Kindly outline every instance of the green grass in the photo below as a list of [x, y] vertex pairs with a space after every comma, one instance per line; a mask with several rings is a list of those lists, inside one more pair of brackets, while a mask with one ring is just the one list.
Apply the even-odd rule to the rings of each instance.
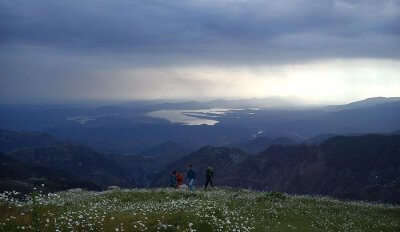
[[278, 232], [293, 231], [334, 231], [387, 232], [400, 231], [400, 207], [359, 202], [344, 202], [327, 198], [304, 196], [292, 196], [276, 193], [226, 189], [216, 189], [206, 192], [202, 191], [188, 192], [183, 190], [165, 189], [132, 189], [101, 192], [79, 192], [75, 193], [63, 192], [47, 196], [38, 195], [34, 201], [29, 199], [18, 200], [18, 194], [10, 193], [0, 195], [0, 231], [8, 232], [21, 231], [72, 231], [76, 232], [97, 231], [239, 231], [274, 231]]

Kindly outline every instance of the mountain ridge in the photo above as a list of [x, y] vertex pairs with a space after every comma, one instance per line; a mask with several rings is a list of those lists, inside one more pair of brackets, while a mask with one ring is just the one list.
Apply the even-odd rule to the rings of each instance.
[[[162, 186], [168, 183], [166, 178], [171, 170], [183, 170], [189, 164], [193, 164], [195, 170], [199, 172], [198, 185], [201, 186], [204, 182], [204, 173], [207, 166], [213, 166], [216, 173], [215, 178], [215, 184], [235, 187], [284, 192], [299, 194], [315, 194], [328, 195], [344, 199], [353, 199], [375, 201], [395, 202], [399, 203], [400, 179], [400, 135], [382, 135], [370, 134], [357, 136], [338, 136], [331, 138], [319, 145], [298, 144], [294, 145], [274, 145], [257, 155], [249, 155], [239, 150], [243, 155], [239, 165], [230, 159], [231, 154], [238, 153], [238, 149], [218, 148], [207, 146], [170, 165], [159, 175], [159, 179], [153, 182], [153, 186]], [[222, 157], [227, 160], [221, 162]]]

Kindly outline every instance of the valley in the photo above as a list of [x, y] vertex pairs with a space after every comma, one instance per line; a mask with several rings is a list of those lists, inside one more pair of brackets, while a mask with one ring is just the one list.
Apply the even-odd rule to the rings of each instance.
[[[168, 186], [169, 173], [174, 169], [184, 173], [190, 163], [198, 174], [197, 187], [204, 185], [204, 172], [208, 165], [216, 170], [216, 185], [297, 194], [326, 195], [345, 200], [362, 200], [376, 202], [399, 203], [400, 179], [400, 138], [397, 132], [386, 128], [400, 128], [400, 102], [390, 99], [383, 101], [379, 98], [375, 105], [371, 99], [363, 102], [332, 108], [282, 110], [265, 108], [234, 110], [230, 108], [212, 108], [204, 112], [204, 104], [190, 103], [192, 107], [188, 110], [188, 104], [182, 104], [179, 111], [179, 104], [143, 105], [132, 108], [126, 106], [87, 108], [86, 116], [97, 112], [111, 117], [98, 117], [83, 124], [65, 120], [63, 112], [72, 112], [61, 108], [35, 111], [40, 116], [30, 123], [47, 119], [57, 111], [61, 122], [55, 117], [53, 126], [32, 131], [27, 130], [0, 130], [0, 154], [2, 169], [0, 177], [0, 191], [16, 190], [27, 193], [40, 183], [46, 184], [46, 191], [60, 191], [76, 187], [92, 190], [103, 190], [110, 186], [119, 186], [123, 188], [155, 188]], [[176, 115], [190, 115], [198, 120], [219, 120], [215, 125], [191, 125], [145, 116], [150, 112], [159, 112], [168, 107], [173, 108], [165, 110]], [[1, 126], [10, 120], [7, 115], [1, 117]], [[361, 116], [347, 118], [348, 114]], [[274, 133], [276, 129], [283, 133]], [[31, 125], [28, 120], [25, 125]]]

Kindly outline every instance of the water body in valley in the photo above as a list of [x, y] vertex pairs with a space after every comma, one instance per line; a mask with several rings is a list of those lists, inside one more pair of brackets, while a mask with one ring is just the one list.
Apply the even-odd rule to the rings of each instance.
[[146, 115], [156, 118], [160, 118], [165, 119], [172, 123], [179, 123], [185, 125], [214, 125], [218, 123], [218, 117], [223, 115], [230, 111], [237, 110], [241, 109], [221, 108], [214, 108], [210, 109], [186, 110], [160, 110], [151, 112]]

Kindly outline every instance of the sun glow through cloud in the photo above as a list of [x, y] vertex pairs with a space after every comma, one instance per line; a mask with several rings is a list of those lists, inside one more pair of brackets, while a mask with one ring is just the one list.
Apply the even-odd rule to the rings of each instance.
[[[157, 91], [162, 98], [202, 98], [217, 98], [224, 97], [231, 98], [272, 97], [277, 96], [294, 98], [310, 104], [333, 103], [340, 103], [375, 96], [396, 96], [400, 91], [400, 80], [398, 76], [400, 72], [400, 62], [388, 60], [355, 59], [351, 60], [330, 60], [312, 63], [253, 67], [248, 66], [232, 67], [198, 66], [188, 67], [169, 67], [146, 69], [125, 70], [120, 73], [121, 77], [128, 86], [138, 86], [146, 87], [150, 85], [152, 89]], [[126, 98], [148, 98], [145, 91], [137, 91], [131, 95], [127, 94]]]

